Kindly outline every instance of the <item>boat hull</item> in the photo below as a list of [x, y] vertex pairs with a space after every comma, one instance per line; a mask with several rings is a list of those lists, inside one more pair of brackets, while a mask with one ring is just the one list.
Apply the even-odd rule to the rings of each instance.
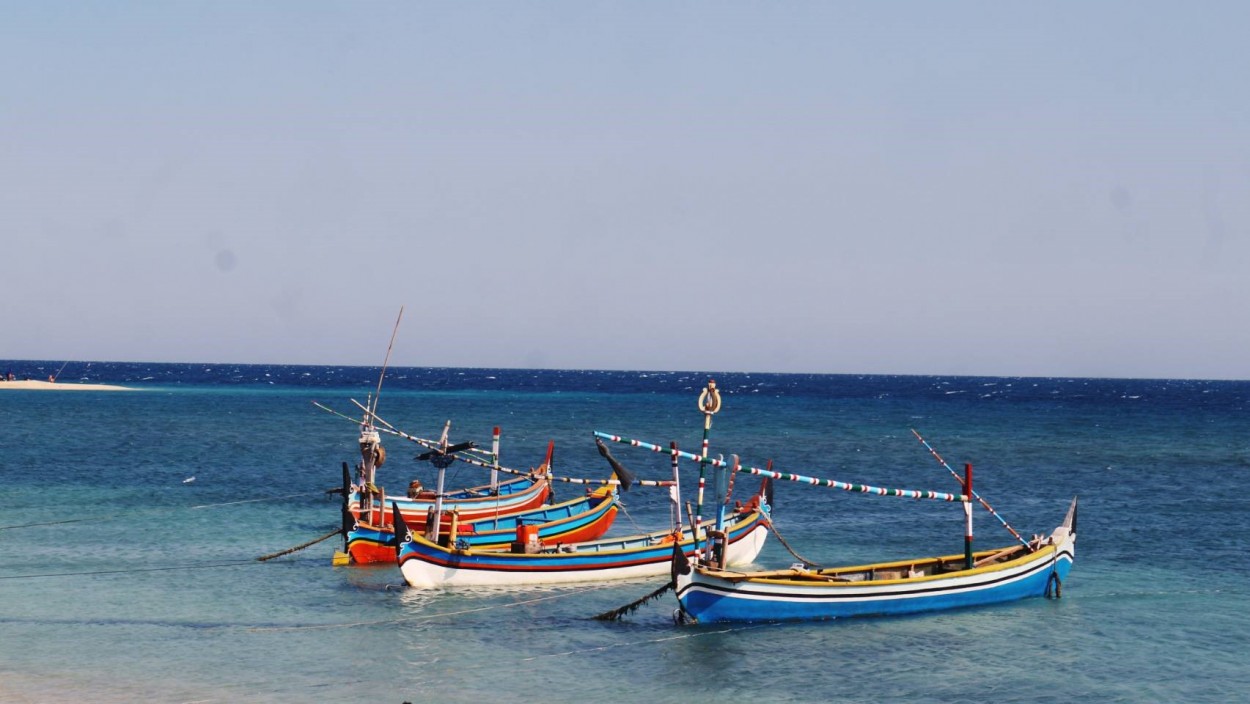
[[[577, 499], [552, 506], [542, 506], [517, 512], [498, 514], [470, 522], [459, 519], [456, 540], [475, 549], [498, 549], [510, 545], [516, 538], [519, 525], [533, 526], [537, 532], [538, 538], [546, 542], [573, 542], [593, 540], [602, 536], [610, 528], [619, 509], [615, 493], [600, 491]], [[348, 534], [348, 553], [353, 563], [360, 564], [384, 563], [396, 564], [395, 534], [391, 525], [377, 526], [358, 522]], [[450, 520], [441, 521], [440, 531], [446, 536], [450, 533]]]
[[[978, 554], [977, 559], [989, 562], [982, 567], [908, 576], [908, 569], [922, 563], [947, 565], [961, 561], [962, 556], [905, 561], [834, 570], [749, 573], [737, 573], [693, 567], [685, 574], [677, 574], [677, 597], [685, 618], [699, 623], [826, 620], [864, 616], [902, 615], [1007, 602], [1059, 592], [1069, 573], [1075, 556], [1075, 533], [1062, 526], [1051, 537], [1049, 543], [1029, 553], [1018, 546]], [[994, 555], [1015, 549], [1026, 554], [1000, 562], [990, 562]], [[840, 581], [847, 574], [875, 575], [862, 580]], [[896, 575], [900, 578], [875, 578], [877, 574]]]
[[[401, 546], [399, 558], [400, 569], [408, 585], [420, 588], [552, 584], [646, 577], [669, 574], [671, 567], [675, 542], [667, 530], [648, 534], [549, 547], [539, 553], [480, 550], [454, 550], [435, 545], [415, 535]], [[762, 549], [769, 530], [767, 509], [754, 507], [733, 515], [727, 527], [728, 544], [726, 558], [729, 565], [745, 565], [753, 561]], [[688, 556], [695, 552], [695, 545], [688, 529], [682, 536], [681, 549]]]
[[[509, 482], [499, 483], [498, 492], [492, 494], [489, 486], [461, 490], [444, 496], [443, 510], [459, 509], [461, 522], [472, 522], [493, 517], [502, 512], [513, 512], [533, 509], [542, 505], [550, 495], [550, 483], [545, 479], [534, 480], [524, 478]], [[364, 503], [358, 486], [348, 499], [347, 510], [356, 521], [376, 526], [389, 525], [393, 506], [398, 506], [409, 528], [424, 531], [430, 510], [436, 505], [433, 493], [416, 498], [388, 495], [383, 500], [375, 497]]]

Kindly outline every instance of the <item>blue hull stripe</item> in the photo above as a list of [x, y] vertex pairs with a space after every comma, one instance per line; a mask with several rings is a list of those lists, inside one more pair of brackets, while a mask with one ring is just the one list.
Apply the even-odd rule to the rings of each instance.
[[1073, 561], [1073, 553], [1065, 548], [1056, 558], [1049, 556], [1023, 568], [985, 575], [985, 579], [934, 583], [930, 581], [918, 583], [874, 586], [869, 583], [840, 583], [805, 592], [780, 588], [771, 591], [765, 586], [724, 587], [719, 584], [696, 583], [685, 586], [677, 596], [683, 608], [700, 622], [749, 621], [819, 620], [859, 616], [903, 614], [996, 603], [1044, 595], [1052, 570], [1065, 580]]

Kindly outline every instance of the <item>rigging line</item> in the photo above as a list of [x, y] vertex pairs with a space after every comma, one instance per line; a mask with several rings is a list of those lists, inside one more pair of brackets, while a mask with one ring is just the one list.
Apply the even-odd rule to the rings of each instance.
[[254, 627], [246, 629], [250, 632], [260, 632], [317, 630], [379, 625], [389, 625], [398, 623], [411, 622], [483, 612], [503, 608], [513, 608], [582, 594], [607, 588], [618, 587], [618, 583], [613, 582], [552, 595], [525, 600], [447, 612], [400, 618], [348, 623], [295, 626]]
[[[1029, 544], [993, 507], [976, 492], [969, 492], [972, 498], [976, 499], [986, 510], [998, 520], [1003, 527], [1007, 530], [1024, 546], [1031, 552], [1036, 551], [1035, 547]], [[927, 441], [913, 428], [911, 432], [925, 447], [938, 462], [952, 474], [962, 487], [965, 483], [963, 478], [953, 469], [947, 463]]]
[[637, 533], [646, 533], [632, 516], [625, 505], [622, 501], [618, 501], [618, 507], [623, 514], [628, 518]]

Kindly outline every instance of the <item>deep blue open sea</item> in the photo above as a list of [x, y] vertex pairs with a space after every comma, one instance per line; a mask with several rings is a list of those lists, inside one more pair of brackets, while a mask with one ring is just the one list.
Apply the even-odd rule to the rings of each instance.
[[[786, 471], [883, 486], [957, 491], [958, 485], [910, 432], [916, 428], [953, 467], [974, 464], [977, 491], [1023, 534], [1050, 532], [1075, 494], [1081, 499], [1077, 560], [1060, 599], [901, 618], [786, 625], [677, 626], [671, 594], [615, 624], [589, 618], [648, 593], [664, 579], [545, 588], [421, 591], [404, 588], [396, 567], [331, 567], [336, 538], [266, 563], [254, 559], [320, 537], [339, 524], [338, 503], [324, 491], [339, 484], [341, 462], [356, 460], [356, 426], [312, 406], [316, 400], [351, 416], [377, 384], [378, 368], [73, 362], [57, 381], [123, 384], [135, 392], [0, 391], [0, 702], [713, 702], [1228, 702], [1250, 700], [1250, 382], [399, 368], [388, 370], [377, 412], [412, 435], [435, 438], [450, 418], [453, 438], [489, 445], [491, 427], [501, 425], [503, 465], [533, 467], [554, 439], [557, 474], [606, 477], [590, 433], [598, 430], [697, 450], [703, 429], [696, 398], [710, 376], [724, 393], [711, 433], [711, 452]], [[797, 483], [776, 487], [775, 526], [794, 551], [819, 564], [959, 553], [964, 541], [959, 505], [852, 494]], [[662, 528], [668, 518], [664, 494], [635, 487], [613, 533]], [[415, 476], [431, 485], [433, 468], [413, 461], [416, 447], [384, 435], [389, 456], [380, 483], [399, 489]], [[667, 458], [619, 445], [613, 455], [644, 478], [666, 478]], [[985, 511], [977, 511], [977, 547], [1009, 546], [1014, 539]], [[0, 361], [0, 370], [40, 380], [56, 372], [63, 362]], [[757, 564], [784, 568], [796, 559], [772, 536]], [[483, 483], [487, 474], [467, 464], [449, 474], [453, 486]], [[757, 479], [742, 476], [736, 493], [754, 490]], [[577, 487], [557, 484], [558, 499], [570, 498]]]

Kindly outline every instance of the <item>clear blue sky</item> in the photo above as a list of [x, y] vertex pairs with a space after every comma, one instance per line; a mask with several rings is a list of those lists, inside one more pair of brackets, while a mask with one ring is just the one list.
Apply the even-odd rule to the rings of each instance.
[[0, 3], [0, 359], [380, 364], [399, 308], [406, 306], [392, 365], [875, 373], [1250, 378], [1250, 6], [1244, 3], [678, 2], [314, 2], [36, 3]]

